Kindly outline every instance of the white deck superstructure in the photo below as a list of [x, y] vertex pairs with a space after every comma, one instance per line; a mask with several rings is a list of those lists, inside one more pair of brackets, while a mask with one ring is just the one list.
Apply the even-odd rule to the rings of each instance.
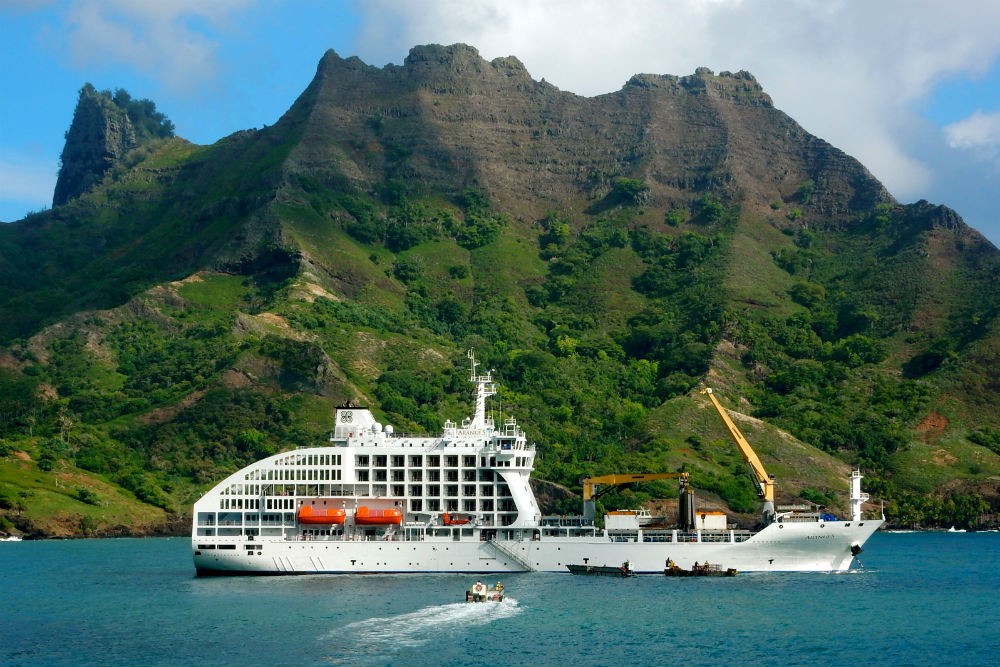
[[841, 571], [849, 569], [861, 547], [883, 520], [862, 518], [860, 472], [852, 477], [852, 518], [848, 521], [827, 521], [818, 516], [782, 515], [758, 532], [735, 530], [709, 531], [650, 530], [637, 527], [603, 531], [582, 518], [542, 517], [529, 483], [536, 452], [513, 417], [502, 418], [498, 427], [486, 411], [486, 400], [496, 392], [491, 373], [477, 374], [474, 358], [470, 379], [477, 389], [474, 415], [459, 425], [449, 420], [437, 437], [403, 435], [377, 422], [369, 408], [347, 405], [336, 408], [334, 432], [328, 445], [279, 453], [250, 465], [226, 478], [195, 503], [192, 530], [193, 561], [199, 574], [254, 574], [567, 571], [567, 564], [618, 565], [629, 559], [637, 573], [661, 572], [668, 557], [684, 568], [706, 561], [745, 571]]

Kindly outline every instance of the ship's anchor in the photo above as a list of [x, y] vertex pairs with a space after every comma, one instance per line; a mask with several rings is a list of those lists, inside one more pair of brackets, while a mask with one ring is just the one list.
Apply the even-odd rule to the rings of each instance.
[[858, 544], [853, 544], [850, 549], [855, 561], [859, 565], [861, 569], [865, 569], [864, 564], [857, 557], [864, 549]]

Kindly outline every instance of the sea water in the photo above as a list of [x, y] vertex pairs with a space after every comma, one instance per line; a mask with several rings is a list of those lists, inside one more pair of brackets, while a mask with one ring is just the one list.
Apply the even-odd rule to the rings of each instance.
[[460, 575], [338, 575], [196, 578], [187, 538], [0, 542], [0, 665], [395, 665], [411, 667], [568, 665], [574, 667], [629, 665], [993, 665], [1000, 659], [1000, 533], [877, 533], [866, 546], [861, 568], [846, 574], [741, 574], [734, 578], [672, 578], [648, 575], [625, 579], [546, 573], [513, 574], [502, 578], [508, 595], [503, 603], [466, 604], [463, 593], [476, 577]]

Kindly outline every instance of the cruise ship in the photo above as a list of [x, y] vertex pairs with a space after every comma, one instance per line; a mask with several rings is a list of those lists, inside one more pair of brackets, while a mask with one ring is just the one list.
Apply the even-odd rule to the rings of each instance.
[[[529, 482], [537, 452], [513, 416], [501, 416], [495, 423], [486, 402], [497, 391], [491, 372], [479, 373], [472, 353], [470, 380], [475, 389], [474, 414], [460, 423], [447, 421], [440, 436], [406, 435], [378, 422], [370, 409], [349, 403], [336, 408], [334, 430], [328, 443], [279, 453], [249, 465], [221, 481], [194, 504], [192, 526], [193, 561], [198, 575], [277, 575], [335, 573], [455, 573], [568, 572], [567, 565], [616, 566], [628, 560], [637, 574], [662, 574], [668, 558], [684, 569], [707, 562], [742, 571], [849, 571], [867, 539], [882, 525], [884, 518], [864, 518], [860, 471], [851, 473], [851, 517], [840, 521], [826, 514], [774, 510], [773, 485], [753, 453], [744, 450], [744, 458], [757, 470], [764, 507], [761, 527], [750, 531], [695, 515], [685, 474], [657, 473], [657, 477], [677, 476], [681, 489], [681, 515], [675, 527], [642, 526], [635, 512], [609, 513], [599, 527], [593, 512], [596, 484], [584, 485], [584, 513], [578, 517], [543, 517]], [[712, 398], [724, 419], [726, 411]]]

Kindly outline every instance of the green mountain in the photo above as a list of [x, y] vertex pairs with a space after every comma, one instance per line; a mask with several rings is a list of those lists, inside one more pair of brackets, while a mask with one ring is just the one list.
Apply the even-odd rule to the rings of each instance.
[[[806, 131], [778, 109], [750, 74], [699, 70], [689, 77], [637, 74], [618, 92], [585, 99], [533, 79], [515, 57], [484, 61], [471, 46], [415, 46], [402, 66], [374, 67], [327, 52], [310, 86], [274, 126], [240, 132], [205, 147], [186, 143], [150, 102], [84, 87], [67, 141], [55, 206], [0, 230], [0, 530], [79, 535], [185, 530], [192, 501], [227, 472], [281, 449], [326, 441], [334, 403], [365, 402], [397, 430], [431, 432], [471, 412], [465, 351], [471, 348], [501, 382], [502, 409], [516, 415], [539, 445], [538, 489], [549, 512], [577, 512], [581, 477], [599, 474], [687, 470], [704, 501], [751, 513], [756, 495], [741, 458], [700, 388], [713, 386], [776, 478], [778, 502], [812, 501], [841, 510], [849, 467], [863, 468], [868, 489], [895, 525], [981, 525], [993, 522], [1000, 499], [1000, 417], [996, 414], [1000, 253], [946, 206], [897, 203], [860, 163]], [[604, 496], [607, 507], [653, 502], [673, 495], [670, 485], [653, 484]]]

